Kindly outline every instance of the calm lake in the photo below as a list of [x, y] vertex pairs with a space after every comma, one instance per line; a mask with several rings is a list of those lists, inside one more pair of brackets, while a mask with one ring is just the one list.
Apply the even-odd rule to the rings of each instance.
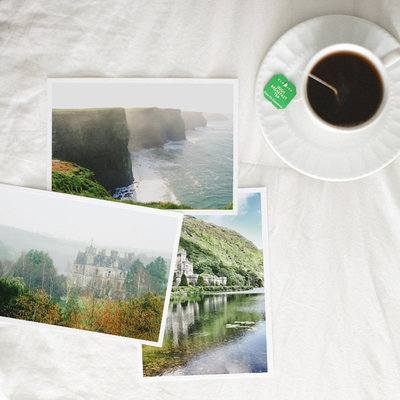
[[197, 298], [170, 304], [168, 315], [163, 347], [157, 348], [143, 345], [143, 364], [144, 376], [177, 375], [231, 374], [236, 373], [254, 373], [267, 372], [266, 326], [265, 319], [265, 298], [263, 289], [256, 289], [248, 292], [229, 294], [212, 294], [202, 295]]

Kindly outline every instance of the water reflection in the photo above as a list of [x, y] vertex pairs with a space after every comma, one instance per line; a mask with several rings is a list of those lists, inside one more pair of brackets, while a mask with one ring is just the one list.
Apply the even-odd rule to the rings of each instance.
[[166, 329], [170, 336], [172, 336], [172, 340], [175, 345], [178, 345], [180, 338], [185, 337], [198, 331], [207, 319], [206, 316], [214, 315], [222, 311], [226, 311], [227, 299], [227, 295], [222, 295], [218, 296], [203, 296], [198, 300], [187, 301], [180, 303], [176, 303], [171, 305], [169, 310]]
[[265, 308], [265, 300], [264, 293], [247, 293], [204, 295], [197, 298], [170, 304], [163, 347], [160, 349], [144, 347], [143, 357], [144, 371], [144, 376], [165, 375], [222, 374], [252, 372], [267, 372]]
[[238, 337], [234, 341], [230, 341], [221, 346], [216, 347], [199, 354], [192, 358], [183, 366], [177, 366], [167, 371], [162, 375], [180, 375], [219, 374], [252, 373], [267, 372], [266, 346], [265, 339], [265, 321], [259, 321], [253, 329]]

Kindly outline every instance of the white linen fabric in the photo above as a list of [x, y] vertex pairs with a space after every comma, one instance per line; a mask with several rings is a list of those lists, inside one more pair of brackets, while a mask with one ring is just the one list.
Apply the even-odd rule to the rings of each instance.
[[274, 375], [268, 378], [209, 379], [205, 381], [143, 382], [138, 379], [138, 347], [103, 335], [84, 335], [74, 330], [59, 330], [2, 319], [0, 323], [0, 399], [196, 399], [353, 400], [375, 399], [396, 400], [400, 398], [400, 160], [374, 175], [355, 182], [327, 183], [306, 177], [290, 169], [274, 155], [264, 141], [254, 113], [253, 89], [258, 68], [267, 50], [279, 36], [294, 25], [311, 17], [327, 14], [350, 14], [368, 19], [382, 26], [399, 39], [400, 3], [396, 0], [256, 0], [186, 1], [92, 0], [68, 1], [34, 0], [1, 0], [0, 5], [0, 41], [2, 82], [0, 89], [1, 126], [0, 131], [0, 182], [45, 189], [46, 182], [46, 77], [173, 77], [239, 78], [240, 136], [239, 185], [244, 186], [267, 186], [274, 365]]

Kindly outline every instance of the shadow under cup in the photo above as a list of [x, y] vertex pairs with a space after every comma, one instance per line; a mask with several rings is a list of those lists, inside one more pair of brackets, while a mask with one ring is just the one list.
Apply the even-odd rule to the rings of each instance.
[[[353, 128], [364, 124], [371, 120], [377, 113], [383, 101], [384, 95], [384, 84], [381, 74], [372, 61], [363, 55], [354, 51], [346, 50], [338, 50], [326, 55], [317, 61], [311, 69], [306, 84], [306, 92], [309, 105], [315, 114], [325, 122], [339, 128]], [[315, 79], [309, 76], [314, 75]]]

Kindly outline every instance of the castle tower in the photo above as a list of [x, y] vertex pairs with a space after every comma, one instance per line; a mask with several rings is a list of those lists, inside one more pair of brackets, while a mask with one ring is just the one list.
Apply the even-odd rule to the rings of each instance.
[[112, 250], [110, 256], [107, 257], [105, 249], [99, 250], [99, 254], [93, 244], [86, 248], [84, 252], [79, 252], [75, 261], [72, 274], [72, 280], [75, 285], [85, 291], [93, 291], [98, 295], [111, 298], [120, 298], [124, 299], [126, 296], [125, 282], [126, 272], [126, 266], [123, 258], [119, 257], [118, 251]]
[[114, 250], [112, 250], [111, 253], [111, 258], [114, 259], [118, 258], [118, 251]]
[[[180, 284], [183, 273], [190, 284], [196, 284], [198, 279], [199, 275], [194, 273], [194, 268], [193, 264], [187, 259], [187, 255], [186, 251], [182, 248], [177, 254], [175, 270], [175, 279], [173, 285], [177, 286]], [[208, 285], [226, 285], [227, 277], [220, 277], [212, 275], [204, 275], [203, 277]]]
[[177, 254], [176, 265], [182, 265], [186, 260], [187, 254], [185, 250], [183, 249], [181, 250], [179, 250]]

